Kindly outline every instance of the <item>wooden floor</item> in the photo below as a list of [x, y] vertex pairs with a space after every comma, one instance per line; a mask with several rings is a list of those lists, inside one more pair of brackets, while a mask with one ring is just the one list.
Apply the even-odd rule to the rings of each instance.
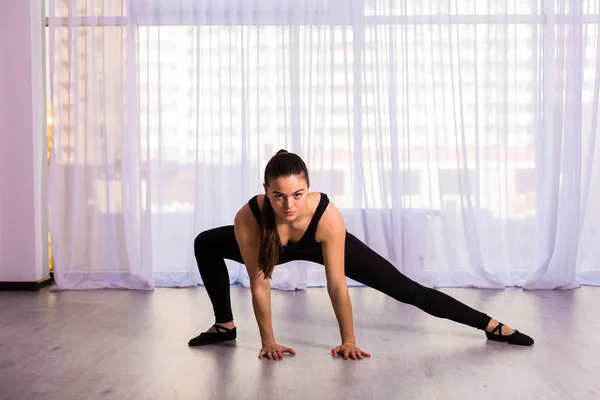
[[430, 316], [413, 307], [399, 303], [369, 288], [351, 288], [358, 344], [374, 357], [355, 362], [331, 357], [330, 350], [340, 342], [337, 324], [325, 288], [291, 292], [274, 291], [272, 296], [274, 328], [279, 343], [295, 348], [297, 354], [278, 361], [257, 358], [260, 342], [248, 290], [234, 285], [232, 289], [232, 302], [238, 328], [237, 342], [201, 348], [188, 348], [187, 341], [212, 324], [212, 310], [204, 288], [170, 289], [160, 288], [152, 292], [120, 291], [116, 290], [30, 293], [0, 292], [0, 399], [20, 400], [37, 399], [382, 399], [599, 399], [600, 392], [600, 288], [586, 287], [570, 291], [549, 291], [441, 289], [447, 293], [532, 336], [537, 341], [533, 347], [523, 348], [487, 341], [481, 331]]

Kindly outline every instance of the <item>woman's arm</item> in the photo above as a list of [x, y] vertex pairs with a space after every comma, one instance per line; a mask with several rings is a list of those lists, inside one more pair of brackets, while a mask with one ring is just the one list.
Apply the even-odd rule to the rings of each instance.
[[353, 314], [344, 271], [344, 261], [346, 230], [343, 218], [339, 211], [331, 203], [320, 221], [322, 231], [322, 246], [327, 282], [327, 288], [337, 320], [339, 325], [342, 343], [355, 343], [355, 338], [353, 328]]
[[353, 319], [351, 303], [345, 276], [345, 250], [346, 230], [344, 221], [340, 212], [330, 203], [319, 224], [320, 235], [327, 279], [327, 289], [337, 318], [341, 336], [342, 344], [332, 349], [332, 356], [339, 354], [345, 358], [360, 359], [365, 356], [370, 358], [370, 354], [360, 349], [356, 344], [353, 327]]
[[247, 203], [237, 214], [234, 221], [234, 230], [240, 251], [249, 275], [254, 313], [259, 329], [262, 343], [262, 347], [259, 353], [259, 358], [266, 357], [271, 360], [279, 360], [283, 358], [283, 353], [296, 354], [294, 350], [276, 343], [272, 325], [270, 280], [266, 278], [264, 274], [258, 267], [258, 254], [260, 233], [260, 229]]
[[260, 333], [263, 346], [264, 344], [276, 343], [272, 326], [271, 309], [270, 282], [258, 268], [258, 250], [259, 246], [260, 230], [247, 203], [236, 215], [234, 221], [234, 229], [237, 242], [249, 276], [252, 296], [253, 307]]

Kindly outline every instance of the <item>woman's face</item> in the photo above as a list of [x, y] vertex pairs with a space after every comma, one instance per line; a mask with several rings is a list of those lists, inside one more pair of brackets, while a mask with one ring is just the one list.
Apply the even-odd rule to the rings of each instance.
[[308, 193], [308, 185], [303, 175], [290, 175], [292, 176], [278, 178], [271, 181], [269, 187], [265, 186], [265, 193], [271, 204], [276, 216], [288, 222], [292, 222], [302, 215], [305, 210], [305, 204]]

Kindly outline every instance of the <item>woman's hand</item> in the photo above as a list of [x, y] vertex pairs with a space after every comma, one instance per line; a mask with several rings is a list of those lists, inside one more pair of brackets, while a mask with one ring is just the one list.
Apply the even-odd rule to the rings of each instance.
[[278, 360], [283, 359], [283, 353], [288, 353], [292, 355], [297, 355], [293, 349], [273, 343], [271, 344], [263, 344], [263, 345], [258, 357], [260, 360], [264, 355], [270, 359], [274, 360]]
[[349, 357], [354, 360], [363, 358], [363, 356], [367, 357], [371, 357], [370, 354], [362, 350], [354, 343], [349, 342], [345, 342], [340, 346], [335, 347], [332, 351], [332, 356], [338, 354], [342, 356], [347, 360]]

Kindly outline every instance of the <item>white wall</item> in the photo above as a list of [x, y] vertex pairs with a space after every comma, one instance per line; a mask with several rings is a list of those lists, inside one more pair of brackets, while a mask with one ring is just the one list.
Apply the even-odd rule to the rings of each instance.
[[43, 70], [44, 62], [43, 43], [44, 21], [43, 2], [38, 0], [3, 0], [0, 13], [0, 282], [20, 281], [33, 282], [48, 276], [47, 244], [46, 157], [44, 81]]

